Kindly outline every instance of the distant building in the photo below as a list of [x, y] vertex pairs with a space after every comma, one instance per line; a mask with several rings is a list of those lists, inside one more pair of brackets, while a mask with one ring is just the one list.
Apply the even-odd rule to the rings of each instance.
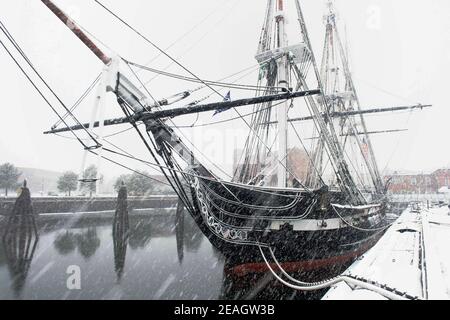
[[293, 148], [288, 150], [288, 166], [289, 170], [288, 179], [289, 183], [293, 183], [294, 178], [300, 180], [303, 184], [306, 180], [310, 165], [310, 160], [307, 153], [302, 149], [297, 148]]
[[32, 194], [46, 196], [50, 193], [51, 194], [58, 194], [57, 181], [61, 174], [62, 173], [53, 171], [34, 168], [25, 168], [21, 167], [17, 169], [22, 172], [22, 174], [19, 179], [20, 183], [25, 179], [27, 180], [27, 184]]
[[450, 188], [450, 169], [440, 169], [431, 173], [425, 174], [403, 174], [395, 172], [391, 175], [385, 176], [385, 182], [389, 181], [389, 187], [388, 189], [390, 193], [399, 194], [411, 194], [438, 193], [445, 188]]
[[437, 182], [438, 189], [445, 187], [449, 188], [450, 186], [450, 168], [448, 169], [440, 169], [434, 172], [433, 175], [436, 180], [436, 184]]
[[[287, 164], [288, 166], [288, 177], [287, 182], [289, 187], [295, 186], [294, 178], [298, 179], [302, 183], [304, 183], [309, 169], [309, 165], [310, 161], [307, 154], [304, 150], [297, 148], [292, 148], [288, 150]], [[266, 165], [262, 166], [259, 164], [247, 164], [246, 169], [256, 172], [263, 172], [266, 185], [273, 186], [277, 185], [277, 171], [278, 161], [276, 152], [275, 152], [266, 159]], [[234, 152], [234, 160], [233, 171], [239, 173], [243, 167], [241, 158], [243, 150], [237, 148]]]

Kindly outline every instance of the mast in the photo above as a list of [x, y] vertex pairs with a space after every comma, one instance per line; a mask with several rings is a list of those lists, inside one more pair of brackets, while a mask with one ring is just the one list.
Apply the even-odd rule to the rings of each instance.
[[[341, 122], [341, 132], [346, 125], [353, 131], [358, 131], [357, 126], [362, 126], [362, 132], [368, 132], [367, 128], [354, 83], [351, 74], [347, 57], [347, 53], [340, 38], [336, 21], [336, 14], [333, 7], [333, 2], [329, 0], [327, 4], [329, 11], [326, 16], [327, 34], [329, 37], [328, 42], [331, 52], [331, 60], [325, 66], [326, 70], [326, 74], [331, 81], [329, 89], [327, 93], [333, 101], [333, 111], [337, 110], [339, 102], [341, 102], [340, 106], [344, 111], [353, 110], [355, 105], [359, 115], [359, 125], [355, 118], [349, 117], [347, 121]], [[378, 168], [370, 138], [368, 134], [364, 134], [363, 140], [357, 135], [353, 136], [361, 152], [362, 157], [368, 170], [376, 192], [381, 195], [384, 191], [384, 186]], [[342, 64], [342, 70], [345, 82], [345, 92], [339, 92], [339, 75], [340, 71], [338, 64], [337, 57], [339, 57]], [[334, 97], [338, 97], [337, 101]]]
[[[367, 201], [357, 186], [348, 166], [347, 162], [344, 157], [344, 152], [332, 122], [322, 116], [320, 110], [313, 104], [311, 106], [315, 121], [317, 126], [320, 130], [325, 145], [336, 175], [338, 183], [341, 189], [348, 197], [352, 204], [362, 204], [367, 203]], [[320, 74], [313, 52], [312, 46], [309, 37], [299, 0], [295, 0], [295, 3], [297, 10], [298, 19], [303, 37], [304, 41], [311, 53], [312, 62], [318, 83], [325, 106], [325, 113], [329, 112], [328, 103], [326, 100], [325, 93]]]
[[[104, 120], [102, 124], [98, 121], [94, 122], [92, 127], [109, 126], [141, 121], [154, 120], [169, 118], [191, 114], [195, 114], [204, 112], [208, 112], [216, 110], [224, 110], [275, 101], [280, 101], [320, 94], [320, 90], [310, 90], [306, 91], [302, 91], [255, 97], [253, 98], [241, 99], [225, 102], [217, 102], [208, 104], [193, 106], [188, 106], [164, 110], [136, 112], [133, 116]], [[73, 127], [54, 128], [48, 131], [44, 132], [44, 134], [58, 133], [74, 130], [80, 130], [90, 127], [89, 123], [84, 123], [86, 124], [71, 126]], [[136, 101], [136, 97], [134, 102], [131, 98], [127, 102], [134, 107], [140, 103]], [[122, 92], [120, 90], [116, 90], [120, 94], [123, 100]]]
[[[278, 157], [280, 161], [278, 164], [278, 187], [282, 188], [286, 187], [287, 175], [286, 169], [287, 167], [287, 144], [288, 112], [288, 101], [285, 101], [277, 110], [278, 122]], [[287, 47], [287, 37], [285, 31], [285, 15], [284, 0], [278, 0], [277, 5], [277, 10], [275, 18], [277, 30], [277, 48], [282, 48]], [[288, 58], [286, 54], [278, 60], [278, 86], [288, 89], [288, 71], [289, 73], [288, 64]]]
[[110, 64], [111, 58], [109, 57], [96, 46], [89, 38], [70, 18], [59, 8], [50, 0], [41, 0], [43, 4], [45, 4], [63, 23], [67, 25], [72, 32], [96, 55], [102, 62], [106, 65]]
[[[95, 44], [72, 20], [57, 6], [50, 0], [41, 0], [67, 27], [92, 51], [102, 62], [105, 66], [102, 72], [101, 79], [98, 88], [95, 103], [91, 115], [91, 120], [89, 125], [84, 128], [94, 128], [95, 119], [99, 119], [99, 129], [98, 137], [99, 145], [94, 148], [98, 148], [96, 165], [97, 171], [95, 179], [96, 188], [95, 192], [97, 195], [101, 193], [101, 175], [100, 171], [103, 148], [102, 144], [103, 140], [102, 133], [103, 133], [104, 113], [105, 106], [104, 102], [106, 93], [111, 89], [111, 85], [115, 83], [114, 76], [118, 71], [119, 58], [111, 58], [95, 45]], [[85, 150], [82, 161], [80, 172], [80, 179], [78, 188], [81, 188], [81, 183], [84, 173], [86, 161], [89, 151]]]
[[[366, 109], [346, 111], [338, 111], [320, 114], [324, 117], [326, 116], [330, 119], [339, 118], [347, 118], [352, 116], [368, 114], [375, 114], [392, 112], [407, 111], [421, 110], [432, 107], [432, 105], [423, 105], [420, 104], [412, 106], [406, 106], [390, 107]], [[305, 116], [303, 117], [289, 118], [287, 122], [299, 122], [303, 121], [314, 120], [314, 116]], [[272, 121], [270, 122], [263, 123], [260, 125], [276, 124], [278, 121]]]

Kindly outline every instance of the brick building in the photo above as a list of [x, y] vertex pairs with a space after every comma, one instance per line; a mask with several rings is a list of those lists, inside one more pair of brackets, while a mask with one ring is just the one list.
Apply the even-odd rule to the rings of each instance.
[[[294, 185], [294, 176], [302, 182], [304, 182], [306, 178], [309, 167], [310, 160], [307, 154], [304, 150], [297, 148], [290, 148], [288, 151], [287, 161], [288, 165], [288, 172], [287, 185], [290, 187]], [[252, 164], [248, 165], [247, 169], [257, 172], [261, 172], [263, 170], [265, 175], [265, 182], [267, 186], [277, 186], [277, 169], [278, 163], [277, 152], [273, 152], [266, 160], [266, 169], [263, 169], [259, 164]], [[235, 149], [234, 154], [234, 159], [233, 172], [240, 172], [242, 169], [242, 164], [238, 163], [243, 160], [241, 158], [243, 150], [241, 149]]]
[[428, 174], [401, 174], [394, 171], [394, 174], [385, 176], [385, 181], [390, 181], [389, 188], [389, 193], [400, 194], [407, 194], [416, 193], [420, 194], [427, 193], [438, 193], [441, 188], [446, 187], [450, 187], [450, 169], [440, 169]]
[[438, 184], [438, 189], [439, 189], [443, 187], [450, 187], [450, 169], [439, 169], [433, 173], [433, 175], [436, 180], [437, 186]]

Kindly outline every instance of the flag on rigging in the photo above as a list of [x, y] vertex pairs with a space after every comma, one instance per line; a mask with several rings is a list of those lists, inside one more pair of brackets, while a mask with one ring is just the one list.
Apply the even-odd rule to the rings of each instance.
[[[230, 108], [219, 108], [214, 112], [213, 116], [215, 116], [215, 115], [223, 112], [228, 110]], [[225, 96], [223, 102], [230, 102], [231, 100], [231, 94], [229, 90], [228, 92]]]

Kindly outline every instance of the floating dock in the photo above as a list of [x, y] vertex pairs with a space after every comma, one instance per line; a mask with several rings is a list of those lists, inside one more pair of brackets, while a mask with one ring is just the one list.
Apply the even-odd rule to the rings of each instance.
[[372, 288], [378, 288], [389, 291], [399, 299], [450, 300], [450, 209], [446, 206], [427, 208], [423, 205], [414, 209], [410, 208], [406, 209], [399, 218], [386, 232], [377, 244], [370, 250], [356, 261], [344, 274], [361, 280], [369, 285], [365, 288], [353, 285], [343, 281], [333, 286], [322, 299], [327, 300], [368, 300], [389, 299]]

